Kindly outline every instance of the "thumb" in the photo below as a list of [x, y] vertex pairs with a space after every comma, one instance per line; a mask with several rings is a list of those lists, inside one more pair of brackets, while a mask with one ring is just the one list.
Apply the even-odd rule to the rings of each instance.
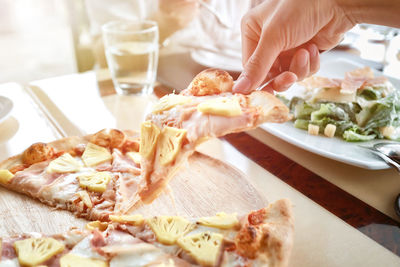
[[256, 48], [253, 53], [249, 58], [247, 62], [244, 64], [244, 68], [241, 74], [235, 83], [233, 88], [233, 92], [246, 94], [252, 91], [264, 81], [274, 62], [279, 55], [281, 51], [281, 47], [282, 46], [278, 45], [279, 39], [275, 38], [273, 34], [263, 31], [260, 38]]

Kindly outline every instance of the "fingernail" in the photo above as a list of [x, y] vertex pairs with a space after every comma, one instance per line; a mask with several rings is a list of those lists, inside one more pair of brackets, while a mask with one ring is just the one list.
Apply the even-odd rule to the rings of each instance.
[[312, 46], [312, 50], [311, 54], [312, 52], [312, 57], [315, 57], [319, 55], [319, 51], [317, 46], [315, 45]]
[[305, 52], [303, 53], [301, 53], [301, 54], [297, 60], [298, 63], [300, 67], [305, 67], [307, 65], [308, 61], [307, 53]]
[[295, 82], [288, 82], [282, 85], [282, 89], [286, 90], [290, 88], [294, 83]]
[[297, 80], [297, 76], [293, 73], [292, 72], [290, 78], [286, 79], [284, 85], [283, 83], [282, 88], [286, 90], [294, 84]]
[[307, 47], [308, 53], [310, 53], [310, 57], [313, 57], [317, 55], [317, 46], [313, 44], [309, 44]]
[[251, 87], [251, 83], [249, 79], [244, 75], [242, 76], [240, 76], [236, 81], [232, 89], [234, 91], [232, 92], [241, 93], [247, 93], [250, 91]]

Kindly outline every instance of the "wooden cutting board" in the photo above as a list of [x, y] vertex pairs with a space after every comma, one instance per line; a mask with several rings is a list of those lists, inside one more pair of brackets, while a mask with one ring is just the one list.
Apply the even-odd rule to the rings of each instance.
[[[251, 185], [243, 173], [232, 166], [200, 153], [196, 152], [189, 159], [187, 164], [180, 169], [170, 183], [169, 188], [152, 203], [139, 208], [133, 213], [140, 213], [146, 216], [157, 215], [183, 215], [193, 217], [212, 215], [219, 211], [234, 212], [241, 214], [264, 207], [267, 203], [266, 199]], [[8, 236], [23, 232], [42, 232], [48, 234], [60, 233], [66, 231], [72, 227], [82, 228], [88, 221], [76, 218], [70, 213], [66, 211], [56, 210], [26, 196], [0, 188], [0, 236]]]

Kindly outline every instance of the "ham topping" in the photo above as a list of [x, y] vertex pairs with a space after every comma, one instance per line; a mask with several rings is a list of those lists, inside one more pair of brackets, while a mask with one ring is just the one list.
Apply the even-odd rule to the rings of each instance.
[[321, 88], [340, 88], [341, 86], [342, 80], [338, 79], [334, 79], [323, 77], [316, 76], [312, 76], [298, 83], [308, 89]]
[[11, 259], [17, 257], [16, 254], [15, 250], [13, 246], [13, 243], [16, 241], [24, 239], [23, 237], [19, 237], [14, 239], [5, 241], [4, 239], [2, 242], [2, 246], [1, 255], [0, 259], [2, 260]]
[[112, 154], [113, 160], [111, 168], [112, 173], [113, 172], [126, 172], [131, 173], [135, 175], [140, 175], [140, 169], [136, 165], [131, 159], [124, 155], [118, 150], [114, 149], [113, 153]]
[[341, 93], [346, 94], [350, 94], [357, 90], [362, 88], [367, 85], [372, 86], [384, 83], [388, 80], [384, 77], [380, 77], [374, 78], [374, 74], [371, 69], [372, 68], [366, 67], [363, 68], [354, 70], [346, 73], [341, 85]]
[[[45, 185], [52, 182], [60, 176], [60, 174], [53, 174], [55, 175], [45, 173], [45, 170], [49, 163], [49, 161], [44, 161], [46, 162], [42, 162], [34, 164], [22, 171], [17, 172], [11, 181], [11, 185], [17, 190], [21, 192], [28, 192], [32, 194], [35, 194]], [[47, 180], [51, 177], [50, 181]]]
[[375, 77], [373, 72], [369, 67], [365, 67], [348, 72], [346, 72], [344, 80], [338, 79], [333, 79], [324, 77], [312, 76], [298, 83], [308, 89], [323, 88], [338, 88], [342, 94], [352, 94], [359, 89], [361, 89], [367, 86], [374, 86], [387, 83], [387, 78], [382, 76], [380, 77]]
[[104, 237], [101, 233], [102, 232], [96, 231], [98, 230], [93, 230], [92, 233], [93, 236], [91, 240], [90, 239], [90, 244], [94, 250], [100, 247], [102, 247], [106, 245], [107, 243]]

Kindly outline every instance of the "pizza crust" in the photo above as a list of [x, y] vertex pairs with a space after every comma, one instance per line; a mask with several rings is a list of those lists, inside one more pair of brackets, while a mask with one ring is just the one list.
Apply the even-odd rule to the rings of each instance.
[[[88, 141], [88, 137], [92, 135], [87, 135], [89, 136], [79, 137], [75, 137], [77, 136], [64, 138], [47, 143], [47, 145], [54, 149], [56, 151], [68, 151], [72, 149], [80, 144], [86, 144]], [[0, 169], [12, 169], [12, 168], [25, 163], [23, 159], [25, 151], [27, 151], [30, 149], [35, 149], [34, 145], [30, 147], [20, 154], [11, 157], [1, 162], [0, 163]], [[40, 153], [40, 151], [35, 151], [32, 153]], [[27, 166], [25, 167], [27, 167], [31, 164], [27, 164]]]
[[246, 258], [253, 259], [263, 263], [262, 266], [287, 266], [288, 264], [293, 244], [294, 224], [293, 214], [290, 201], [287, 199], [280, 199], [263, 209], [250, 213], [242, 224], [241, 229], [235, 239], [235, 243], [239, 254]]
[[257, 125], [266, 122], [278, 123], [282, 123], [290, 120], [292, 117], [289, 113], [289, 108], [284, 104], [276, 97], [268, 92], [262, 91], [255, 91], [247, 96], [250, 105], [258, 109], [259, 116], [256, 122]]
[[181, 95], [201, 96], [219, 94], [226, 92], [232, 92], [233, 80], [229, 73], [225, 71], [217, 69], [211, 68], [213, 69], [208, 69], [204, 70], [198, 74], [197, 74], [188, 87], [188, 88], [182, 91]]
[[288, 266], [291, 251], [293, 246], [294, 224], [294, 219], [290, 201], [287, 199], [281, 199], [271, 204], [267, 209], [267, 218], [262, 227], [262, 231], [266, 239], [265, 247], [266, 247], [264, 254], [270, 257], [272, 263], [271, 266]]
[[[45, 145], [47, 145], [54, 149], [56, 153], [61, 151], [65, 151], [67, 152], [72, 150], [80, 145], [86, 145], [90, 141], [92, 141], [94, 137], [98, 136], [98, 133], [102, 133], [107, 129], [104, 129], [94, 134], [90, 134], [82, 137], [77, 136], [73, 136], [60, 139], [50, 142]], [[37, 151], [33, 144], [22, 153], [11, 157], [0, 162], [0, 169], [11, 169], [17, 165], [26, 164], [24, 161], [24, 153], [32, 148], [36, 150], [30, 153], [40, 153], [40, 147]], [[124, 130], [119, 132], [121, 132], [125, 135], [124, 142], [129, 144], [133, 150], [138, 151], [139, 148], [138, 143], [139, 135], [137, 132], [130, 130]], [[32, 165], [28, 163], [27, 166]], [[101, 135], [104, 137], [104, 134]]]

